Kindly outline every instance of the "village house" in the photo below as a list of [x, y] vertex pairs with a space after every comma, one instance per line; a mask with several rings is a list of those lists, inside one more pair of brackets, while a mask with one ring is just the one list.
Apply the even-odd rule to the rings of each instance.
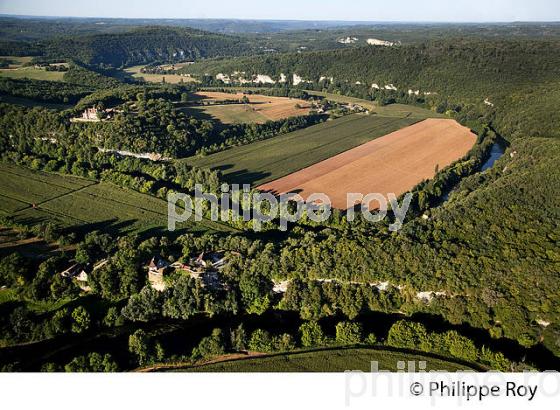
[[91, 291], [91, 287], [88, 284], [89, 273], [90, 274], [104, 265], [108, 262], [107, 258], [93, 265], [89, 264], [74, 263], [68, 268], [64, 271], [60, 273], [61, 277], [72, 279], [83, 291], [87, 292]]
[[151, 286], [155, 289], [159, 291], [163, 291], [166, 287], [165, 282], [165, 275], [169, 272], [170, 268], [170, 264], [159, 256], [154, 256], [151, 260], [147, 266], [148, 272], [148, 280]]

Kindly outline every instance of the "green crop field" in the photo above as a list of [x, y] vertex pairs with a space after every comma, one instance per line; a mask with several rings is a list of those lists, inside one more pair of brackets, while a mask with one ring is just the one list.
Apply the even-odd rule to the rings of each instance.
[[353, 114], [280, 136], [242, 146], [236, 147], [205, 157], [194, 157], [185, 159], [189, 164], [200, 167], [206, 167], [220, 169], [227, 180], [239, 183], [249, 183], [255, 186], [284, 176], [367, 142], [417, 122], [419, 118], [409, 118], [387, 117], [359, 114]]
[[[167, 202], [161, 199], [119, 187], [110, 183], [92, 181], [75, 177], [34, 171], [21, 167], [0, 163], [0, 214], [14, 217], [15, 222], [31, 224], [47, 221], [51, 221], [62, 227], [83, 227], [88, 230], [103, 229], [112, 232], [123, 233], [165, 229], [167, 225]], [[209, 221], [204, 221], [185, 224], [187, 230], [202, 231], [221, 231], [230, 229], [223, 225]]]
[[429, 357], [418, 354], [406, 353], [380, 349], [353, 348], [351, 349], [323, 350], [309, 352], [280, 354], [261, 358], [257, 357], [227, 361], [183, 369], [180, 371], [197, 372], [342, 372], [346, 370], [357, 370], [366, 372], [371, 371], [371, 361], [378, 361], [378, 370], [398, 371], [397, 365], [399, 361], [415, 361], [418, 370], [418, 361], [426, 361], [426, 370], [437, 370], [453, 372], [458, 371], [473, 370], [470, 367], [451, 361]]

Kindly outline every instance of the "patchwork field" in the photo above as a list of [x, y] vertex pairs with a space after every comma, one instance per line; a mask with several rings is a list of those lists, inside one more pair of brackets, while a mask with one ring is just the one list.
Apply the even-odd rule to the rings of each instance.
[[[13, 216], [15, 221], [24, 224], [32, 224], [49, 221], [53, 222], [62, 227], [74, 227], [89, 230], [100, 229], [115, 233], [141, 232], [164, 229], [167, 225], [167, 201], [119, 187], [109, 183], [92, 181], [75, 177], [32, 171], [25, 168], [6, 164], [0, 164], [0, 215]], [[194, 222], [181, 226], [193, 231], [206, 231], [210, 230], [221, 231], [229, 229], [220, 224], [205, 220], [200, 222]]]
[[126, 68], [124, 71], [128, 74], [134, 78], [138, 79], [142, 79], [147, 82], [158, 83], [163, 83], [165, 80], [165, 83], [174, 84], [182, 83], [197, 82], [197, 80], [191, 77], [185, 75], [171, 74], [156, 74], [142, 73], [140, 70], [145, 66], [133, 66], [135, 67]]
[[415, 123], [419, 119], [371, 116], [360, 114], [353, 114], [283, 135], [243, 146], [236, 147], [205, 157], [195, 157], [184, 160], [195, 166], [212, 168], [221, 170], [225, 178], [231, 182], [246, 183], [257, 185], [279, 178], [353, 148], [394, 131]]
[[402, 361], [426, 361], [426, 371], [432, 370], [447, 371], [463, 371], [473, 369], [465, 365], [443, 359], [430, 357], [417, 354], [398, 352], [381, 349], [354, 348], [350, 349], [326, 350], [297, 353], [290, 353], [261, 357], [234, 360], [182, 369], [182, 371], [195, 372], [343, 372], [347, 370], [358, 370], [366, 372], [371, 371], [371, 361], [377, 361], [380, 370], [397, 371], [397, 362]]
[[[353, 205], [346, 202], [347, 193], [353, 192], [366, 194], [371, 193], [394, 193], [398, 196], [412, 188], [423, 180], [432, 178], [438, 169], [442, 169], [463, 156], [470, 150], [476, 141], [476, 136], [467, 128], [450, 119], [427, 119], [369, 142], [294, 173], [257, 187], [261, 190], [272, 192], [276, 194], [298, 192], [304, 199], [313, 193], [325, 193], [330, 197], [333, 207], [340, 209], [347, 209]], [[372, 209], [378, 206], [377, 202], [370, 203]]]
[[304, 100], [279, 97], [272, 97], [261, 95], [246, 95], [249, 101], [249, 104], [219, 104], [220, 101], [235, 100], [241, 101], [244, 96], [244, 93], [229, 93], [206, 91], [200, 91], [192, 95], [196, 100], [212, 102], [216, 105], [198, 106], [187, 107], [183, 109], [185, 112], [198, 118], [215, 120], [226, 124], [243, 123], [264, 123], [268, 121], [274, 121], [294, 116], [299, 116], [308, 115], [310, 108], [310, 104]]
[[43, 68], [27, 67], [20, 67], [22, 68], [10, 69], [0, 69], [0, 77], [6, 77], [16, 79], [20, 79], [24, 78], [37, 80], [54, 81], [63, 81], [64, 72], [52, 71], [47, 71]]

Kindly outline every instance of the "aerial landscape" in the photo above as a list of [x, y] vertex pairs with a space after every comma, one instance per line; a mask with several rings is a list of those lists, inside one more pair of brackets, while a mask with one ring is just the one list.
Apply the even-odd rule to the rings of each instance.
[[[505, 372], [560, 370], [560, 22], [511, 20], [507, 17], [476, 22], [345, 19], [341, 17], [306, 19], [234, 17], [196, 18], [187, 13], [173, 18], [88, 12], [44, 16], [44, 12], [13, 11], [7, 4], [0, 7], [0, 365], [1, 372], [320, 372], [369, 371], [372, 360], [387, 371], [397, 371], [399, 361], [423, 361], [427, 370]], [[235, 204], [244, 213], [272, 215], [257, 225], [225, 206]], [[193, 218], [170, 225], [170, 214], [191, 213], [190, 200], [199, 205]], [[285, 212], [299, 211], [280, 230]], [[237, 196], [235, 189], [243, 186], [246, 196]], [[171, 202], [179, 193], [184, 202]]]

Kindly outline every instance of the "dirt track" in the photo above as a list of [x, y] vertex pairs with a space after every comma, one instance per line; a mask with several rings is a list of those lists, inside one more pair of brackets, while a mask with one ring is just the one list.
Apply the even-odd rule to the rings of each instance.
[[[436, 165], [440, 170], [466, 154], [473, 147], [477, 137], [467, 128], [450, 119], [428, 119], [364, 144], [306, 168], [258, 187], [261, 191], [270, 191], [276, 194], [291, 192], [298, 192], [305, 200], [311, 193], [324, 193], [330, 196], [333, 208], [346, 209], [353, 204], [347, 204], [347, 193], [380, 193], [386, 196], [389, 193], [401, 194], [409, 190], [422, 181], [434, 177]], [[378, 207], [377, 202], [371, 202], [371, 209]]]

